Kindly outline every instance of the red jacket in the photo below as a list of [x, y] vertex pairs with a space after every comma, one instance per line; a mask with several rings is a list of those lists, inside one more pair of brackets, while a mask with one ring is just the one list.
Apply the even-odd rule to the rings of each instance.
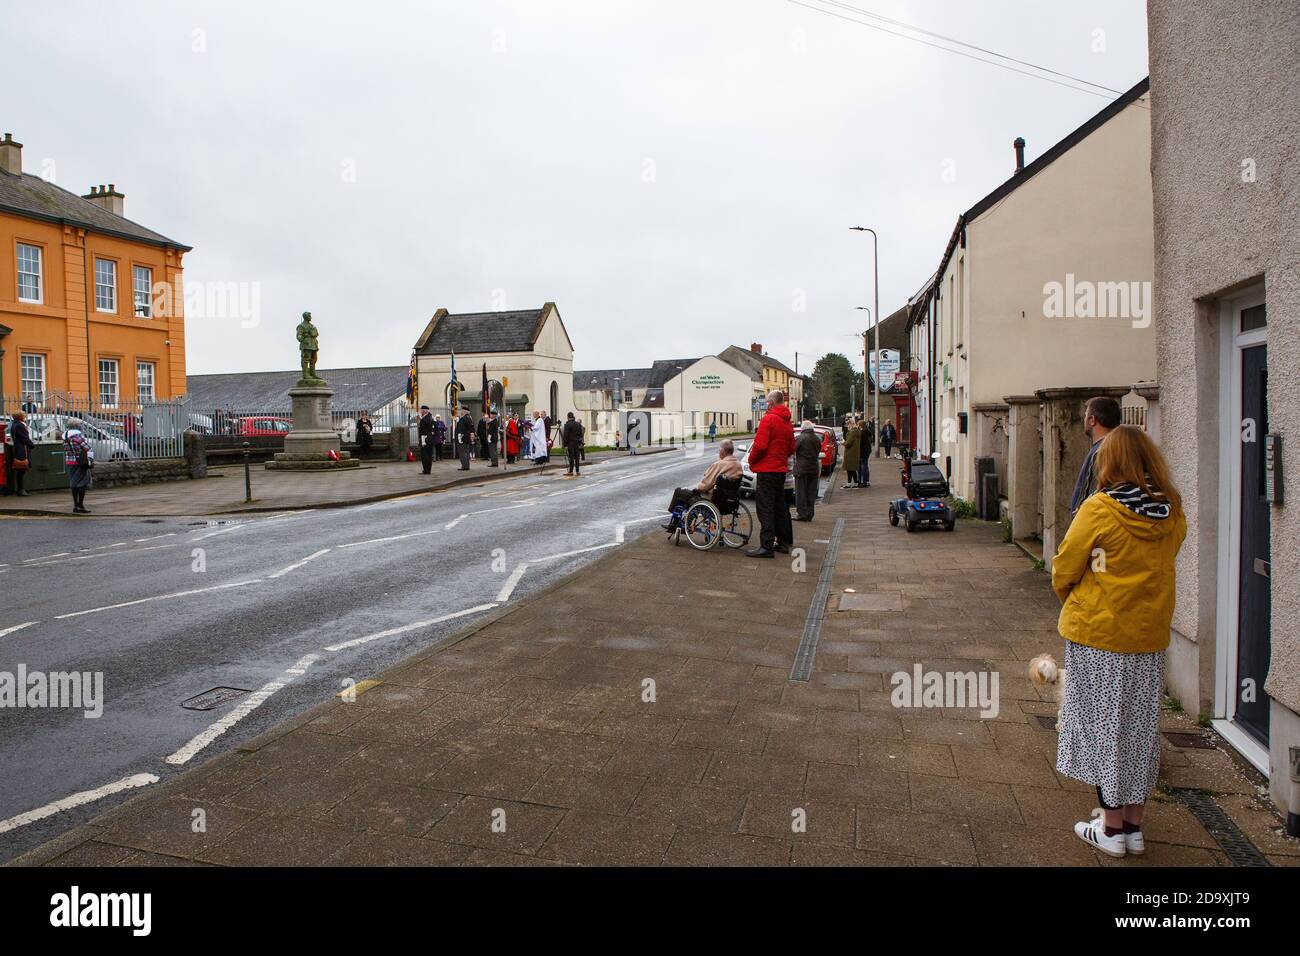
[[789, 468], [789, 459], [795, 452], [795, 440], [791, 415], [788, 407], [782, 404], [771, 406], [761, 420], [754, 440], [750, 448], [748, 466], [753, 473], [787, 472]]

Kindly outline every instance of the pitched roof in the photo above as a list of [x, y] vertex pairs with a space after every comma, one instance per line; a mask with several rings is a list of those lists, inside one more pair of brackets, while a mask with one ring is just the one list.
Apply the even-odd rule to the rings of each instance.
[[0, 210], [27, 217], [85, 228], [97, 233], [187, 251], [191, 248], [110, 211], [38, 176], [30, 174], [16, 174], [0, 171]]
[[770, 355], [757, 353], [750, 349], [739, 346], [730, 346], [719, 353], [717, 357], [750, 375], [754, 378], [762, 378], [761, 368], [765, 366], [775, 368], [793, 376], [799, 375], [795, 371]]
[[548, 313], [553, 309], [567, 340], [567, 332], [554, 303], [549, 302], [536, 309], [452, 314], [441, 308], [436, 311], [416, 344], [416, 352], [425, 355], [444, 355], [452, 353], [491, 353], [532, 351], [545, 323]]
[[598, 388], [613, 388], [616, 378], [621, 389], [637, 389], [650, 387], [652, 368], [626, 368], [583, 371], [574, 371], [573, 378], [575, 392], [592, 389], [592, 381], [595, 380]]
[[[218, 407], [250, 412], [271, 413], [291, 410], [291, 404], [287, 391], [301, 378], [301, 370], [226, 373], [186, 376], [191, 413], [206, 414]], [[405, 395], [409, 366], [377, 367], [318, 370], [318, 375], [328, 382], [334, 393], [332, 404], [334, 409], [347, 412], [374, 411]]]
[[697, 358], [681, 359], [657, 360], [652, 363], [650, 387], [655, 388], [662, 388], [666, 382], [676, 375], [678, 366], [684, 371], [700, 359]]

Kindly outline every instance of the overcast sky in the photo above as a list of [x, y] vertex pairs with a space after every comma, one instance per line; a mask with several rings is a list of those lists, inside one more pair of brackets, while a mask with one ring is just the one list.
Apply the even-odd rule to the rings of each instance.
[[[880, 306], [888, 316], [935, 270], [956, 216], [1011, 174], [1014, 137], [1025, 136], [1030, 161], [1107, 102], [778, 0], [540, 0], [453, 2], [64, 2], [45, 0], [0, 9], [5, 97], [0, 127], [24, 143], [24, 167], [81, 194], [93, 183], [117, 183], [129, 217], [195, 248], [184, 260], [187, 284], [245, 283], [245, 313], [188, 316], [189, 372], [293, 368], [297, 314], [309, 308], [321, 327], [321, 367], [402, 364], [433, 310], [480, 311], [557, 303], [575, 345], [577, 368], [647, 365], [654, 358], [704, 354], [754, 341], [802, 371], [827, 350], [850, 353], [871, 301], [871, 239], [847, 227], [867, 224], [880, 232]], [[1145, 9], [1136, 0], [912, 0], [848, 0], [862, 8], [1124, 91], [1146, 74]]]

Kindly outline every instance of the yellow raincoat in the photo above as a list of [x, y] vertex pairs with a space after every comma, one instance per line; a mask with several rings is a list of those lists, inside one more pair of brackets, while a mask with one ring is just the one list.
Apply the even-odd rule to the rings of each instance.
[[1058, 625], [1060, 635], [1073, 642], [1115, 652], [1140, 653], [1161, 651], [1168, 646], [1175, 596], [1175, 559], [1186, 533], [1186, 521], [1180, 510], [1161, 520], [1138, 515], [1102, 491], [1090, 496], [1080, 508], [1052, 561], [1052, 587], [1063, 603]]

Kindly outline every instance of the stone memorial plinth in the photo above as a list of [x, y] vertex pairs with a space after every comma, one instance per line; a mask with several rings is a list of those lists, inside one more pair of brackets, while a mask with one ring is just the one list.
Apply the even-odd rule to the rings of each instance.
[[[266, 463], [265, 468], [283, 470], [327, 470], [358, 467], [361, 462], [341, 450], [341, 439], [332, 426], [331, 407], [332, 390], [324, 383], [308, 384], [300, 383], [288, 391], [292, 404], [293, 430], [285, 436], [284, 451], [275, 455], [273, 460]], [[331, 457], [330, 452], [334, 452], [338, 458]]]

